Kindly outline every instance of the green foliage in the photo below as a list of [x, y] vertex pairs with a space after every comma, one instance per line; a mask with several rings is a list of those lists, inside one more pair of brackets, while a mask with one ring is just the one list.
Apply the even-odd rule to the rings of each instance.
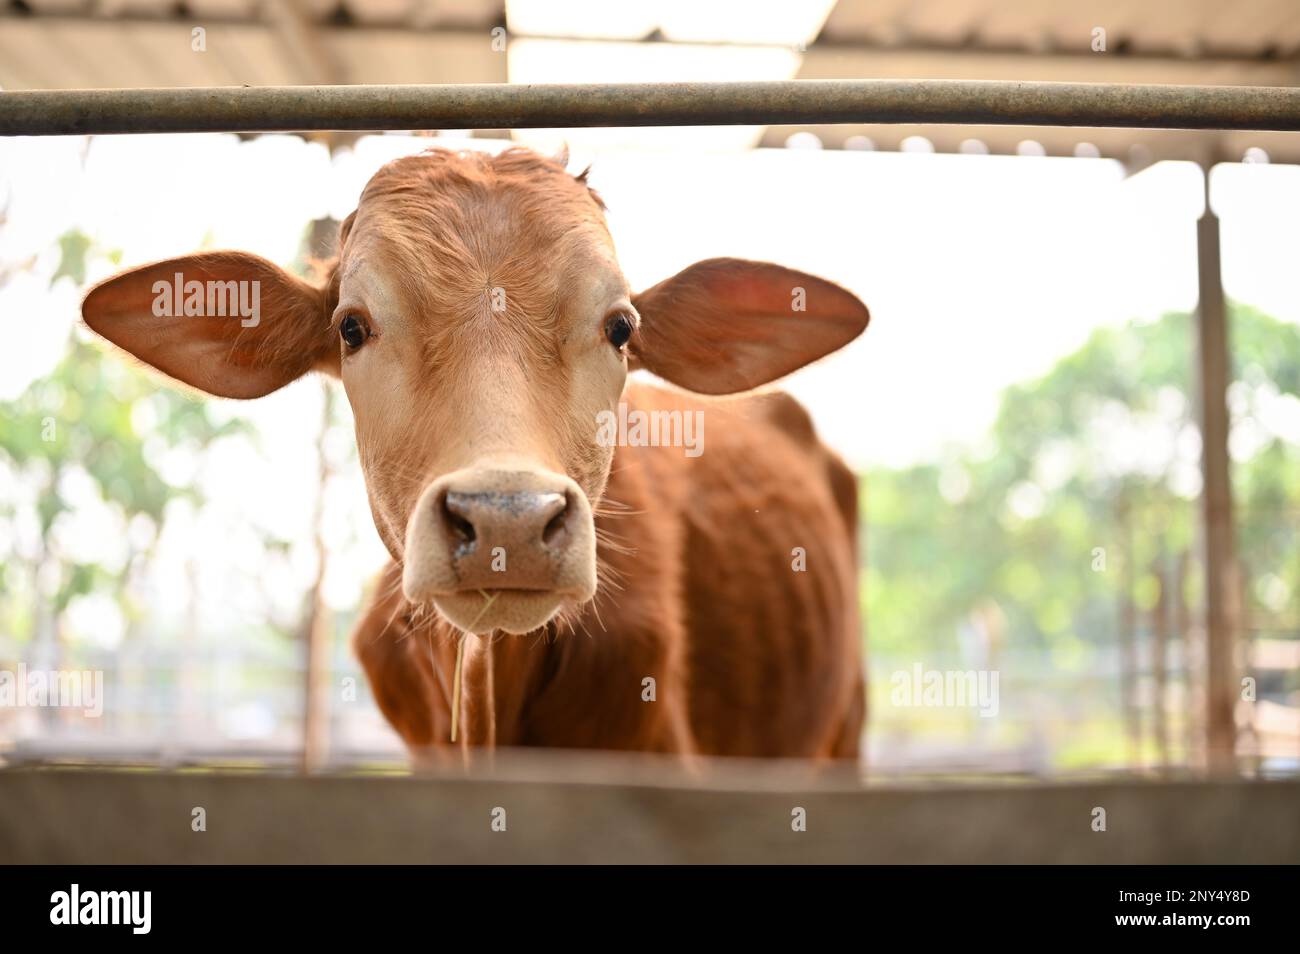
[[[120, 361], [106, 360], [100, 349], [72, 336], [66, 356], [50, 374], [36, 381], [14, 401], [0, 403], [0, 416], [7, 424], [0, 434], [0, 458], [35, 489], [34, 507], [45, 551], [33, 558], [38, 565], [50, 560], [60, 565], [60, 583], [48, 596], [56, 613], [77, 596], [97, 590], [113, 593], [121, 588], [119, 575], [103, 567], [62, 560], [57, 552], [50, 552], [51, 529], [71, 507], [60, 491], [61, 478], [72, 469], [89, 475], [103, 501], [115, 507], [127, 521], [140, 514], [148, 518], [157, 532], [169, 502], [182, 497], [200, 503], [196, 488], [172, 486], [159, 475], [150, 459], [148, 442], [157, 442], [159, 448], [185, 448], [197, 453], [221, 436], [245, 430], [243, 422], [214, 423], [204, 402], [180, 394], [143, 371]], [[137, 424], [137, 410], [146, 405], [152, 422], [146, 427]], [[17, 504], [10, 498], [2, 503], [11, 513]]]
[[[1145, 612], [1159, 599], [1162, 576], [1171, 587], [1175, 562], [1194, 553], [1198, 521], [1199, 443], [1194, 426], [1194, 323], [1186, 314], [1167, 314], [1157, 321], [1099, 330], [1043, 377], [1006, 390], [988, 447], [900, 470], [875, 469], [864, 476], [868, 537], [865, 606], [873, 651], [888, 654], [954, 650], [958, 629], [978, 613], [1011, 646], [1048, 652], [1056, 666], [1085, 660], [1089, 647], [1113, 642], [1123, 600]], [[1234, 467], [1241, 557], [1253, 575], [1278, 575], [1283, 587], [1271, 584], [1273, 597], [1300, 592], [1297, 527], [1300, 522], [1300, 447], [1263, 427], [1257, 452]], [[1265, 421], [1265, 404], [1275, 408], [1300, 396], [1300, 329], [1240, 305], [1233, 310], [1231, 336], [1238, 371], [1233, 403], [1244, 403], [1237, 420]], [[1186, 572], [1182, 588], [1194, 607], [1199, 594], [1196, 572]]]
[[[48, 564], [56, 568], [57, 584], [40, 595], [57, 616], [75, 598], [98, 590], [120, 597], [126, 566], [118, 570], [68, 559], [53, 545], [51, 530], [71, 508], [60, 489], [63, 477], [74, 470], [89, 476], [103, 501], [117, 509], [126, 522], [141, 514], [149, 519], [156, 535], [169, 502], [182, 497], [200, 503], [195, 488], [172, 486], [157, 473], [149, 450], [184, 448], [197, 453], [222, 436], [247, 430], [243, 422], [218, 423], [211, 418], [208, 404], [176, 391], [134, 364], [106, 357], [101, 347], [84, 342], [75, 332], [70, 336], [67, 353], [51, 373], [33, 382], [18, 398], [0, 404], [0, 462], [33, 491], [30, 495], [42, 542], [40, 552], [30, 555], [8, 554], [5, 561], [27, 559], [33, 572]], [[64, 276], [82, 284], [92, 244], [82, 233], [70, 232], [60, 239], [62, 258], [54, 279]], [[0, 508], [13, 515], [26, 495], [0, 495]], [[9, 610], [8, 618], [24, 619], [29, 629], [37, 625], [36, 614], [20, 614]], [[12, 589], [11, 573], [4, 573], [6, 591]]]
[[55, 284], [61, 277], [68, 277], [78, 286], [84, 284], [88, 254], [92, 246], [92, 241], [83, 233], [72, 229], [59, 238], [61, 254], [60, 264], [51, 278], [51, 285]]

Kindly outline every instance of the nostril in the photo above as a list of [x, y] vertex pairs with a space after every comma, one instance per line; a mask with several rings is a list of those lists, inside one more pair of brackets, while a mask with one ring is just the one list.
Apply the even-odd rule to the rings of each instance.
[[467, 518], [468, 508], [468, 502], [462, 499], [463, 495], [449, 492], [443, 499], [442, 509], [444, 518], [458, 544], [465, 545], [475, 542], [477, 536], [473, 523]]
[[544, 544], [553, 547], [561, 543], [567, 530], [567, 519], [569, 511], [569, 502], [566, 494], [559, 509], [544, 527], [542, 538]]
[[471, 543], [476, 540], [476, 534], [473, 525], [467, 520], [453, 513], [448, 512], [448, 522], [453, 532], [460, 542]]

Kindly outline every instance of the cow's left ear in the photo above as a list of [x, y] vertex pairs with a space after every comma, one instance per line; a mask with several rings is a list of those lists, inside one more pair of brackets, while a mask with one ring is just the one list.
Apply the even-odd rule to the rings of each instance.
[[783, 376], [848, 344], [868, 326], [869, 310], [854, 294], [824, 279], [773, 264], [720, 257], [699, 262], [632, 298], [643, 322], [628, 346], [632, 363], [678, 385], [700, 393], [725, 394], [752, 389]]

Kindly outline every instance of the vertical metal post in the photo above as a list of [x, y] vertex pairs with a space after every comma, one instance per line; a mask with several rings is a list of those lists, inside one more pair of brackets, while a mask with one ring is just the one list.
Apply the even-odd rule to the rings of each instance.
[[1137, 571], [1134, 556], [1135, 552], [1132, 503], [1128, 489], [1121, 492], [1118, 508], [1119, 519], [1124, 537], [1127, 557], [1123, 562], [1123, 593], [1120, 606], [1119, 633], [1119, 684], [1121, 699], [1121, 710], [1126, 736], [1127, 765], [1132, 771], [1142, 767], [1143, 740], [1142, 716], [1138, 706], [1138, 687], [1137, 608], [1134, 601]]
[[1237, 681], [1235, 651], [1239, 631], [1234, 530], [1228, 442], [1230, 424], [1226, 396], [1230, 375], [1226, 304], [1222, 285], [1219, 220], [1209, 205], [1211, 162], [1202, 163], [1206, 200], [1205, 211], [1198, 223], [1198, 259], [1199, 301], [1197, 317], [1200, 422], [1203, 447], [1203, 555], [1205, 572], [1206, 632], [1206, 758], [1208, 771], [1217, 774], [1231, 773], [1235, 767]]

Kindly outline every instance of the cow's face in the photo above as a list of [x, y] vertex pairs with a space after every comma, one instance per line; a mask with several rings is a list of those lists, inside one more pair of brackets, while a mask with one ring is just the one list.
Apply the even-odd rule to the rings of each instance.
[[[378, 533], [402, 569], [404, 595], [466, 631], [526, 633], [594, 597], [598, 583], [594, 518], [615, 450], [598, 438], [603, 412], [616, 412], [629, 367], [642, 366], [686, 388], [717, 395], [759, 386], [839, 347], [865, 328], [868, 312], [854, 296], [818, 278], [772, 265], [721, 258], [700, 263], [634, 297], [617, 263], [598, 198], [559, 164], [515, 148], [495, 157], [435, 151], [393, 162], [374, 176], [341, 233], [340, 255], [327, 283], [317, 288], [245, 253], [204, 253], [127, 272], [91, 290], [82, 309], [90, 327], [171, 376], [218, 395], [257, 397], [314, 368], [340, 376], [354, 412], [360, 457]], [[257, 282], [261, 314], [255, 322], [215, 314], [158, 315], [156, 287], [180, 282]]]
[[609, 473], [614, 448], [595, 441], [600, 413], [615, 410], [626, 379], [628, 346], [639, 320], [598, 203], [587, 187], [559, 166], [522, 151], [496, 158], [435, 153], [392, 162], [369, 182], [353, 220], [345, 224], [338, 271], [338, 298], [330, 319], [338, 339], [341, 376], [355, 414], [359, 450], [377, 526], [392, 555], [403, 563], [403, 587], [408, 600], [431, 604], [456, 626], [473, 631], [527, 632], [547, 622], [562, 606], [583, 603], [594, 595], [597, 583], [593, 512]]

